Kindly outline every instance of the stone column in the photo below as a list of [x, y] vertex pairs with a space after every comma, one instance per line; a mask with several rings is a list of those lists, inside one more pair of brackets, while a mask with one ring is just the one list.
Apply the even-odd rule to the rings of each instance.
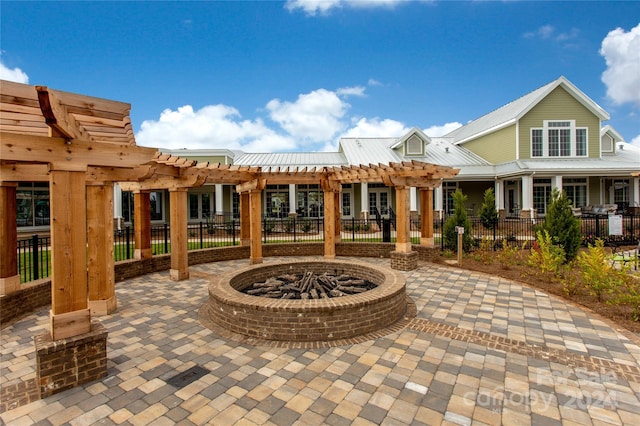
[[531, 175], [522, 176], [522, 186], [521, 190], [522, 204], [522, 208], [520, 214], [520, 218], [531, 218], [533, 214], [533, 205], [532, 201], [533, 191], [533, 179]]

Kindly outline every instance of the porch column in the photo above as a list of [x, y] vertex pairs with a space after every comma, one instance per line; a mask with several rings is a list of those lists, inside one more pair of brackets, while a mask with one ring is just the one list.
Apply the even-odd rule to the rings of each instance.
[[522, 201], [522, 208], [520, 214], [521, 218], [533, 218], [533, 205], [532, 201], [533, 183], [533, 179], [531, 175], [526, 175], [522, 177], [522, 195], [521, 193]]
[[563, 188], [563, 178], [561, 175], [557, 175], [552, 178], [552, 189], [554, 188], [558, 189], [558, 191], [562, 192]]
[[296, 204], [296, 185], [294, 184], [289, 184], [289, 216], [295, 216], [297, 215]]
[[261, 197], [262, 189], [256, 189], [249, 192], [249, 206], [250, 234], [250, 264], [259, 264], [263, 262], [262, 252], [261, 231], [262, 227], [261, 206], [262, 206]]
[[417, 207], [418, 203], [418, 197], [417, 192], [418, 192], [416, 187], [410, 187], [410, 219], [413, 220], [417, 220], [418, 218], [418, 211]]
[[420, 188], [420, 201], [421, 223], [421, 234], [420, 245], [430, 247], [434, 247], [433, 222], [434, 222], [433, 201], [433, 189], [429, 188]]
[[50, 204], [51, 218], [50, 227], [52, 248], [51, 257], [52, 268], [51, 279], [51, 307], [50, 324], [51, 340], [57, 340], [88, 333], [91, 328], [91, 315], [88, 306], [87, 281], [87, 204], [85, 183], [87, 171], [72, 171], [60, 170], [52, 166], [50, 172]]
[[240, 199], [240, 237], [242, 246], [248, 246], [251, 244], [250, 213], [249, 192], [239, 193]]
[[495, 206], [500, 218], [504, 218], [505, 216], [504, 190], [504, 179], [496, 179], [494, 183]]
[[216, 222], [220, 223], [224, 223], [223, 194], [224, 194], [223, 189], [223, 184], [215, 184], [215, 213], [217, 218]]
[[362, 182], [360, 183], [361, 187], [361, 207], [360, 218], [363, 219], [368, 219], [369, 217], [369, 208], [368, 187], [368, 183], [366, 182]]
[[0, 295], [6, 295], [19, 290], [20, 284], [20, 279], [17, 267], [17, 207], [16, 192], [17, 183], [11, 182], [0, 182], [0, 212], [2, 212], [2, 217], [0, 217]]
[[[630, 180], [630, 186], [631, 184], [630, 193], [631, 198], [630, 203], [630, 207], [634, 207], [636, 209], [640, 209], [640, 177], [632, 177]], [[640, 213], [640, 210], [634, 210], [637, 212], [636, 214]]]
[[114, 183], [99, 183], [97, 184], [87, 184], [87, 217], [88, 247], [88, 306], [93, 316], [107, 315], [113, 313], [117, 307], [115, 288], [114, 265], [114, 223], [112, 214], [113, 210]]
[[170, 279], [174, 281], [189, 279], [188, 255], [187, 212], [187, 188], [178, 188], [174, 189], [170, 189], [170, 228], [171, 250], [171, 258]]
[[434, 214], [437, 214], [438, 219], [442, 219], [443, 217], [443, 210], [444, 212], [443, 203], [443, 191], [442, 182], [439, 186], [434, 189], [434, 196], [435, 200], [434, 205], [435, 205], [434, 210]]
[[113, 185], [113, 218], [117, 220], [115, 224], [118, 230], [122, 227], [124, 227], [124, 224], [122, 220], [122, 189], [117, 183]]
[[142, 190], [138, 191], [134, 191], [134, 234], [135, 240], [134, 259], [148, 259], [152, 257], [151, 242], [151, 230], [150, 197], [150, 191], [146, 190]]

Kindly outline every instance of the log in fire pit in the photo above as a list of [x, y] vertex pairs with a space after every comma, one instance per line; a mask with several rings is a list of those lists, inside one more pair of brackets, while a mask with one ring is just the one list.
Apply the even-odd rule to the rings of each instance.
[[[221, 276], [211, 277], [209, 288], [209, 301], [201, 311], [210, 321], [234, 333], [265, 340], [304, 342], [346, 339], [377, 331], [390, 326], [402, 319], [407, 311], [407, 300], [404, 276], [397, 271], [357, 261], [323, 260], [311, 261], [301, 261], [254, 265]], [[276, 298], [266, 297], [269, 292]]]

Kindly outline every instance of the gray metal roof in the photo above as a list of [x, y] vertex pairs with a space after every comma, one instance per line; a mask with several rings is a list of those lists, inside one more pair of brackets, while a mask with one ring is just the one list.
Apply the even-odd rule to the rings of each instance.
[[289, 153], [246, 153], [236, 156], [234, 160], [234, 164], [239, 165], [269, 167], [327, 167], [344, 165], [348, 164], [344, 156], [339, 152], [293, 152]]
[[581, 103], [590, 110], [602, 120], [609, 119], [609, 115], [599, 105], [594, 102], [564, 77], [561, 77], [556, 80], [541, 87], [473, 121], [447, 134], [446, 136], [452, 138], [454, 143], [460, 144], [513, 124], [520, 118], [529, 111], [553, 90], [559, 86], [563, 87]]

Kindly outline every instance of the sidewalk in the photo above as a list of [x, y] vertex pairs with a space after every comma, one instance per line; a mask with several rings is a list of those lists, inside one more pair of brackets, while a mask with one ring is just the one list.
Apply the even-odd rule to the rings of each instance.
[[[108, 330], [108, 376], [102, 380], [3, 412], [0, 417], [6, 424], [78, 425], [103, 424], [162, 425], [169, 424], [365, 425], [476, 424], [581, 424], [585, 425], [636, 424], [640, 415], [640, 339], [594, 314], [573, 306], [560, 299], [504, 279], [423, 262], [418, 269], [407, 273], [407, 291], [416, 306], [417, 314], [405, 327], [373, 340], [342, 346], [298, 347], [254, 346], [208, 329], [198, 319], [198, 310], [208, 300], [206, 276], [248, 265], [246, 260], [191, 266], [191, 279], [173, 283], [165, 271], [117, 283], [118, 312], [100, 319]], [[0, 384], [4, 388], [35, 380], [34, 337], [48, 326], [48, 307], [2, 330]], [[182, 387], [170, 384], [171, 379], [194, 367], [193, 382]], [[388, 264], [388, 260], [358, 258], [359, 261]]]

